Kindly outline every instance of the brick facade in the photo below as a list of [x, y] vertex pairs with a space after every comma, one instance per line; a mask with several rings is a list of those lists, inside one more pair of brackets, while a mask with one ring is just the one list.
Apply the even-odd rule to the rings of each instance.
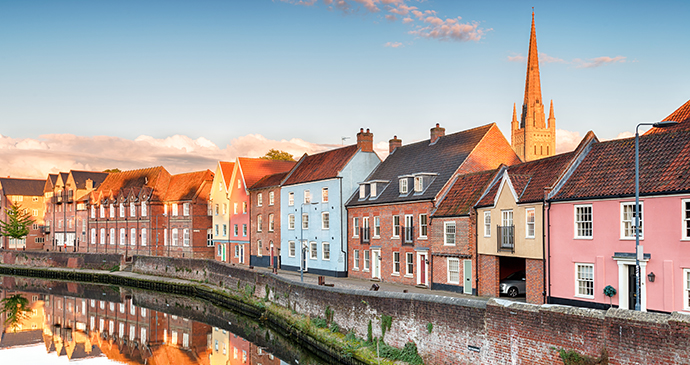
[[479, 296], [498, 297], [499, 295], [500, 265], [498, 256], [478, 254], [479, 268], [479, 288], [478, 292]]
[[[279, 264], [281, 245], [280, 187], [276, 186], [262, 189], [250, 190], [251, 214], [251, 225], [250, 232], [252, 251], [251, 264], [255, 266], [268, 267], [272, 267]], [[261, 216], [261, 230], [259, 230], [258, 223], [258, 216]], [[260, 194], [261, 198], [261, 203], [259, 206], [258, 198]], [[271, 219], [274, 221], [271, 228]], [[274, 196], [271, 202], [271, 195]], [[258, 246], [261, 241], [261, 247]]]
[[544, 279], [544, 260], [529, 259], [525, 259], [526, 285], [526, 300], [528, 303], [539, 304], [545, 304]]
[[[432, 270], [432, 289], [438, 289], [462, 292], [467, 282], [464, 276], [464, 266], [466, 260], [470, 260], [471, 270], [471, 276], [469, 279], [470, 289], [466, 293], [476, 293], [475, 277], [475, 231], [476, 219], [474, 213], [470, 216], [447, 218], [432, 218], [430, 226], [430, 249], [432, 257], [431, 272]], [[455, 225], [455, 244], [446, 244], [445, 239], [445, 231], [447, 222]], [[448, 280], [455, 272], [449, 273], [448, 266], [449, 260], [458, 260], [457, 275], [457, 279], [452, 282]]]

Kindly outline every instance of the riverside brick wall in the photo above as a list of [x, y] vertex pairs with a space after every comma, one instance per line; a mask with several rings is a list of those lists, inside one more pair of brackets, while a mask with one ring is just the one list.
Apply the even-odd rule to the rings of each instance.
[[32, 267], [50, 267], [73, 268], [109, 270], [116, 265], [122, 265], [123, 261], [123, 256], [119, 254], [87, 253], [63, 253], [57, 252], [0, 250], [0, 264], [15, 265], [22, 265]]
[[[563, 306], [526, 304], [497, 299], [489, 300], [454, 298], [431, 295], [340, 289], [291, 282], [273, 275], [213, 261], [134, 256], [133, 270], [137, 272], [197, 280], [237, 288], [253, 287], [255, 296], [263, 298], [269, 289], [269, 300], [311, 316], [323, 316], [327, 307], [334, 311], [334, 319], [345, 331], [353, 329], [359, 337], [366, 338], [368, 322], [372, 322], [373, 336], [381, 336], [381, 321], [383, 314], [393, 317], [392, 326], [385, 336], [385, 342], [400, 347], [409, 341], [414, 341], [427, 364], [561, 364], [557, 349], [574, 350], [583, 355], [597, 357], [606, 349], [610, 364], [686, 364], [690, 356], [690, 316], [681, 313], [665, 314], [636, 312], [614, 308], [607, 311]], [[430, 322], [433, 326], [430, 334], [427, 327]]]

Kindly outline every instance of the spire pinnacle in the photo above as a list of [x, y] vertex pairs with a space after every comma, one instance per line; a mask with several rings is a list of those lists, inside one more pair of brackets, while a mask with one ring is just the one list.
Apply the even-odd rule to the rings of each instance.
[[538, 121], [534, 121], [535, 112], [539, 111], [539, 105], [542, 105], [542, 101], [538, 55], [536, 35], [535, 16], [533, 11], [532, 16], [531, 29], [528, 54], [525, 90], [521, 120], [521, 127], [525, 127], [526, 123], [535, 126], [540, 126]]
[[549, 117], [548, 120], [555, 119], [554, 112], [553, 104], [553, 100], [551, 100], [550, 103], [550, 108]]
[[517, 103], [514, 103], [513, 108], [513, 113], [512, 120], [513, 122], [517, 122], [516, 104]]

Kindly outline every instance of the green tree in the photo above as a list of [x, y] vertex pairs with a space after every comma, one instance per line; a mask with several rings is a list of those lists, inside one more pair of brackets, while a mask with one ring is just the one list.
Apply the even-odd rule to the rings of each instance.
[[112, 169], [106, 169], [102, 172], [111, 173], [118, 173], [122, 171], [118, 168], [114, 168]]
[[0, 221], [0, 234], [16, 239], [23, 239], [29, 234], [29, 227], [34, 221], [26, 210], [21, 209], [20, 205], [15, 203], [10, 208], [6, 208], [6, 221]]
[[272, 160], [291, 161], [295, 161], [294, 157], [290, 153], [283, 151], [274, 149], [270, 149], [261, 159]]
[[28, 318], [28, 312], [30, 312], [29, 301], [20, 294], [16, 294], [12, 296], [5, 298], [0, 301], [2, 305], [2, 313], [6, 315], [6, 319], [5, 323], [6, 327], [12, 329], [15, 333], [18, 329], [21, 321]]

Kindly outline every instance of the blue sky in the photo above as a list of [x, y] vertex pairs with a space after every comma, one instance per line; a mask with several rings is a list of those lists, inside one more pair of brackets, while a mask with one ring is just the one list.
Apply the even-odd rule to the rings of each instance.
[[[690, 72], [686, 69], [690, 53], [690, 33], [686, 24], [690, 1], [664, 1], [653, 4], [639, 1], [573, 2], [551, 1], [473, 1], [343, 0], [350, 10], [339, 10], [336, 1], [317, 0], [310, 6], [295, 1], [130, 1], [7, 1], [0, 3], [0, 134], [14, 142], [45, 143], [46, 135], [109, 136], [132, 141], [143, 135], [170, 146], [170, 136], [180, 135], [224, 148], [245, 135], [259, 135], [269, 142], [296, 139], [315, 144], [339, 144], [343, 136], [353, 137], [360, 127], [371, 128], [377, 143], [398, 135], [404, 143], [428, 138], [429, 129], [437, 122], [452, 132], [496, 121], [508, 139], [513, 103], [522, 104], [526, 62], [532, 5], [535, 9], [543, 98], [554, 102], [558, 128], [581, 136], [593, 129], [601, 139], [613, 138], [642, 122], [661, 120], [690, 98]], [[427, 16], [464, 25], [458, 38], [433, 38]], [[425, 16], [401, 15], [404, 6], [418, 8]]]

